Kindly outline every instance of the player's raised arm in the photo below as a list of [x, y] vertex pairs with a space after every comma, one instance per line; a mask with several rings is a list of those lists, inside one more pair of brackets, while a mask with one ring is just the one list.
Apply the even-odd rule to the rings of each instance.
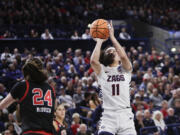
[[90, 63], [92, 68], [97, 75], [100, 73], [101, 69], [100, 62], [99, 62], [101, 47], [102, 45], [105, 40], [106, 39], [102, 39], [96, 38], [97, 39], [93, 39], [96, 41], [96, 45], [91, 56]]
[[112, 24], [112, 20], [110, 23], [110, 26], [109, 31], [111, 42], [112, 40], [113, 45], [115, 48], [117, 52], [117, 53], [119, 56], [121, 60], [123, 68], [127, 71], [131, 71], [132, 70], [132, 66], [130, 61], [127, 55], [126, 54], [126, 53], [123, 48], [117, 40], [114, 35], [114, 29]]

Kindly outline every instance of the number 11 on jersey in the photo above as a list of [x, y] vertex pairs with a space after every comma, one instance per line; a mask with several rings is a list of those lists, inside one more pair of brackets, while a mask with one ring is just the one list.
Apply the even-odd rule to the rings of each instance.
[[120, 95], [119, 84], [112, 84], [112, 96]]

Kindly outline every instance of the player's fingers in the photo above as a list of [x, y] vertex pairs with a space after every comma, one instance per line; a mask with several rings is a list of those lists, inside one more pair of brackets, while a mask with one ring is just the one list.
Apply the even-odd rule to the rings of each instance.
[[108, 24], [108, 28], [110, 31], [111, 27], [111, 24], [109, 22]]
[[110, 24], [112, 28], [113, 27], [112, 22], [112, 20], [110, 20]]

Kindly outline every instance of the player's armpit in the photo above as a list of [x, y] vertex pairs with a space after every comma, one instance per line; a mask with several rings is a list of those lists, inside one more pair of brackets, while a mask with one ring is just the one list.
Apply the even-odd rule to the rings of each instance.
[[9, 106], [16, 101], [11, 95], [10, 93], [9, 93], [6, 98], [3, 99], [0, 103], [0, 110], [1, 110], [8, 107]]

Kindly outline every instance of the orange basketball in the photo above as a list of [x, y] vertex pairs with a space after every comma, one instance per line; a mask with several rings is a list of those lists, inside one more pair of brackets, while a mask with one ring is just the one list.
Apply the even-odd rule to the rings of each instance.
[[90, 34], [93, 38], [97, 38], [106, 39], [110, 36], [109, 35], [108, 22], [106, 20], [102, 19], [98, 19], [96, 20], [91, 24], [90, 29]]

